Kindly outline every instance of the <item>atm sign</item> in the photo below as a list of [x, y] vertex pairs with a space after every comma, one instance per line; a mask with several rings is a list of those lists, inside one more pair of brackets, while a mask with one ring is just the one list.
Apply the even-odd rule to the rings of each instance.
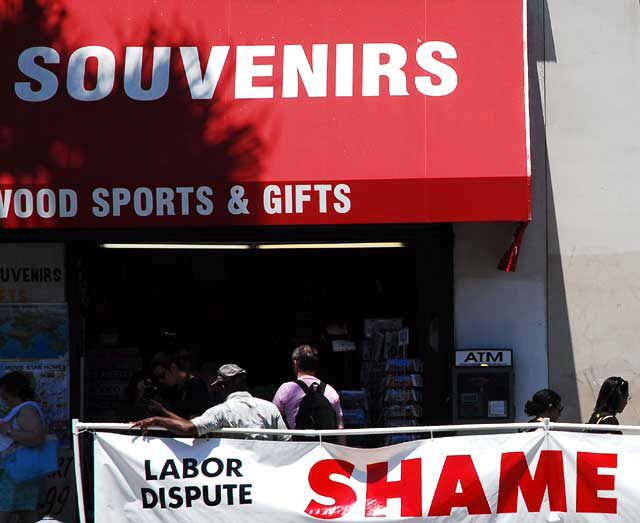
[[497, 367], [512, 366], [512, 353], [511, 349], [494, 350], [488, 349], [479, 349], [475, 350], [460, 350], [456, 351], [456, 366]]

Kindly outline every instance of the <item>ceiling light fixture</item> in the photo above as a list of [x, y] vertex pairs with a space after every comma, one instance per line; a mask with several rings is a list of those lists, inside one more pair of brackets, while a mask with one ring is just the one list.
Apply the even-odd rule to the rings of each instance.
[[104, 243], [99, 245], [98, 247], [110, 249], [161, 249], [190, 250], [246, 250], [251, 248], [251, 245], [247, 244], [201, 244], [197, 243], [193, 244], [187, 243]]
[[405, 242], [354, 242], [352, 243], [306, 243], [284, 244], [257, 244], [256, 248], [261, 250], [280, 249], [347, 249], [370, 248], [400, 248], [405, 247]]

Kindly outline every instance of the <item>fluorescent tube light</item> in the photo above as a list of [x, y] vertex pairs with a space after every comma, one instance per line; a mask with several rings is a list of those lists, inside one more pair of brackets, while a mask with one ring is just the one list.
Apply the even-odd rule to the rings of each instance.
[[353, 243], [306, 243], [284, 244], [257, 244], [255, 248], [268, 250], [269, 249], [346, 249], [369, 248], [400, 248], [405, 247], [405, 242], [355, 242]]
[[98, 245], [102, 248], [115, 249], [172, 249], [193, 250], [197, 249], [202, 250], [244, 250], [252, 248], [249, 244], [199, 244], [177, 243], [106, 243]]
[[232, 244], [180, 243], [107, 243], [99, 244], [99, 248], [114, 249], [120, 249], [175, 250], [247, 250], [253, 248], [264, 250], [287, 249], [335, 249], [390, 248], [400, 248], [405, 247], [405, 242], [355, 242], [351, 243], [309, 243], [273, 244], [268, 243], [258, 244]]

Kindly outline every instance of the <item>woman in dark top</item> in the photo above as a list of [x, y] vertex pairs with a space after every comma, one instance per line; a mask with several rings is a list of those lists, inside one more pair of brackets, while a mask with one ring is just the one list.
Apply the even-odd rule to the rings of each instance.
[[[620, 377], [610, 377], [605, 380], [600, 389], [594, 410], [588, 422], [590, 424], [620, 425], [615, 415], [624, 410], [630, 398], [628, 390], [628, 382]], [[621, 431], [592, 431], [603, 433], [621, 434]]]
[[532, 417], [529, 421], [530, 423], [541, 422], [544, 418], [548, 418], [553, 422], [557, 422], [563, 410], [562, 401], [560, 395], [554, 391], [549, 389], [543, 389], [536, 392], [531, 399], [526, 402], [525, 407], [525, 413]]

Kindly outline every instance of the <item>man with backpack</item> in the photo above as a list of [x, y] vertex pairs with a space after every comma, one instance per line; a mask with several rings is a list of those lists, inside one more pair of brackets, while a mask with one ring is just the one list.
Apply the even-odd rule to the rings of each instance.
[[338, 394], [332, 386], [321, 381], [316, 375], [318, 364], [318, 354], [316, 349], [308, 345], [303, 345], [298, 347], [293, 351], [292, 358], [293, 372], [297, 380], [284, 383], [279, 387], [274, 397], [273, 402], [278, 408], [290, 429], [343, 429], [342, 411]]

